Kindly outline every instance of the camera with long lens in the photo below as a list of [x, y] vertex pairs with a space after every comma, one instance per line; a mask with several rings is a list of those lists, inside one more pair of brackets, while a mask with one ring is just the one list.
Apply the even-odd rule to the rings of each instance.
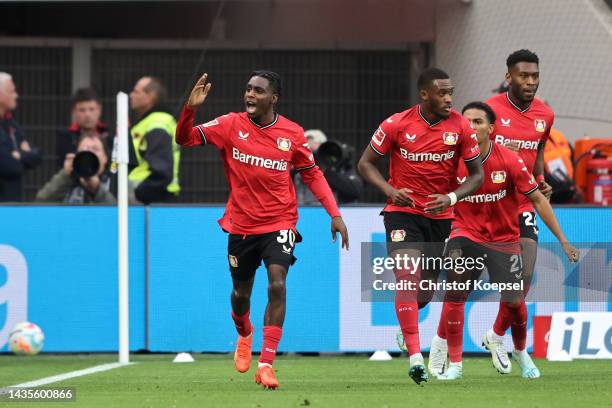
[[89, 151], [79, 151], [75, 156], [73, 162], [73, 170], [74, 174], [78, 177], [87, 179], [97, 174], [100, 166], [100, 162], [96, 154]]
[[318, 163], [326, 167], [337, 169], [341, 169], [352, 165], [351, 161], [355, 150], [353, 147], [341, 142], [334, 140], [329, 140], [322, 144], [321, 144], [316, 154]]

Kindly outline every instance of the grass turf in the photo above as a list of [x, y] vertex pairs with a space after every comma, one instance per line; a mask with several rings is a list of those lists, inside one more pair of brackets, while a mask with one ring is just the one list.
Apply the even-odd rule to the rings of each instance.
[[[516, 364], [512, 374], [502, 377], [493, 368], [489, 358], [466, 358], [464, 362], [464, 380], [443, 382], [432, 379], [421, 388], [407, 377], [407, 362], [405, 356], [389, 362], [369, 362], [365, 356], [328, 356], [316, 357], [282, 356], [278, 358], [275, 367], [281, 386], [277, 391], [262, 390], [253, 380], [256, 361], [246, 375], [234, 372], [232, 357], [227, 355], [195, 355], [196, 363], [173, 364], [171, 355], [137, 355], [131, 357], [137, 364], [52, 384], [44, 387], [75, 387], [77, 396], [76, 402], [58, 403], [18, 403], [19, 407], [39, 407], [49, 405], [55, 407], [251, 407], [407, 407], [507, 407], [511, 406], [536, 407], [590, 407], [612, 406], [612, 364], [608, 361], [575, 361], [567, 363], [552, 363], [542, 360], [536, 362], [544, 375], [535, 381], [522, 379]], [[0, 387], [114, 361], [115, 357], [110, 355], [68, 356], [43, 355], [35, 357], [0, 356]], [[12, 403], [0, 403], [0, 406], [17, 406]]]

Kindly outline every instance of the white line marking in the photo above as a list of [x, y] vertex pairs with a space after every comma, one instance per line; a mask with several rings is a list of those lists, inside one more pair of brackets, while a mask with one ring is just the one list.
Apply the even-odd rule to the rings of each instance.
[[117, 363], [112, 363], [104, 364], [80, 370], [69, 372], [32, 381], [0, 388], [0, 395], [8, 393], [8, 388], [30, 388], [37, 387], [69, 379], [106, 371], [127, 365], [134, 364], [132, 363], [125, 364], [116, 362]]

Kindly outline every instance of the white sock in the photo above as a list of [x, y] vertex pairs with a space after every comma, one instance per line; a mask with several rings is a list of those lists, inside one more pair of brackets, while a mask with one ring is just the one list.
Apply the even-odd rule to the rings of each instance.
[[458, 362], [450, 362], [449, 367], [452, 366], [457, 366], [461, 368], [462, 368], [462, 361]]
[[424, 360], [422, 354], [420, 353], [415, 353], [409, 357], [410, 365], [411, 366], [415, 365], [416, 364], [424, 364]]
[[490, 329], [487, 333], [488, 336], [490, 340], [497, 342], [502, 342], [503, 340], [503, 336], [500, 336], [496, 333], [495, 333], [493, 329]]
[[272, 367], [272, 365], [267, 363], [258, 362], [258, 368], [260, 368], [266, 366]]
[[440, 346], [447, 347], [447, 339], [444, 339], [440, 337], [436, 334], [435, 334], [432, 340], [432, 343], [436, 342], [441, 344], [440, 345]]
[[516, 350], [515, 348], [514, 352], [517, 356], [522, 357], [523, 357], [527, 356], [528, 358], [528, 354], [526, 350], [527, 349], [521, 350]]

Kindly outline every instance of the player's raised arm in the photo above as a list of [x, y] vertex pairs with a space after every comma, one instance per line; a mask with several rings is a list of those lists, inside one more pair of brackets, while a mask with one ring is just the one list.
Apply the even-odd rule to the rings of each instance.
[[569, 243], [562, 230], [551, 206], [547, 198], [542, 193], [540, 190], [535, 190], [527, 196], [532, 202], [536, 210], [545, 224], [551, 231], [562, 245], [564, 251], [570, 262], [578, 262], [580, 251]]
[[193, 126], [193, 120], [195, 111], [205, 100], [213, 84], [207, 81], [208, 75], [205, 73], [196, 83], [182, 112], [177, 124], [176, 135], [176, 143], [185, 147], [205, 144], [206, 140], [203, 135], [201, 130]]

